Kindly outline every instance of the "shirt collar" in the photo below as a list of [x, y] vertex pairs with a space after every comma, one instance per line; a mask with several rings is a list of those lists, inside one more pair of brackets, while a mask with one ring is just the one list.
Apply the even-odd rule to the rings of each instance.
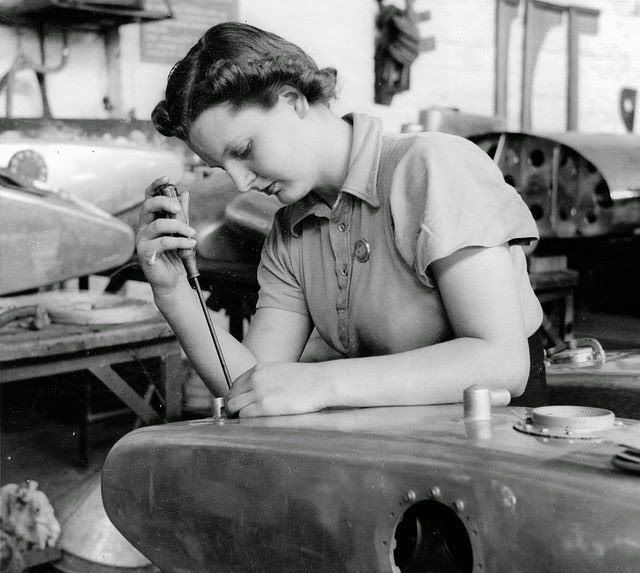
[[[354, 113], [345, 115], [342, 119], [352, 124], [353, 128], [347, 176], [340, 191], [354, 196], [364, 201], [375, 208], [379, 207], [379, 200], [376, 187], [382, 140], [382, 122], [379, 118], [375, 118], [364, 114]], [[299, 236], [299, 225], [307, 216], [314, 215], [319, 217], [330, 218], [331, 208], [315, 194], [311, 192], [292, 206], [291, 231], [294, 236]]]

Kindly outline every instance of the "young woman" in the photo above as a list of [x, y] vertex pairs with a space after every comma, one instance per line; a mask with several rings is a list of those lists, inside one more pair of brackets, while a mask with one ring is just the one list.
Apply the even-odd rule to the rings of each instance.
[[[223, 331], [218, 334], [234, 382], [229, 394], [201, 310], [174, 249], [194, 247], [194, 230], [181, 220], [160, 217], [163, 210], [179, 214], [177, 201], [152, 195], [163, 179], [150, 184], [141, 215], [136, 248], [158, 307], [169, 322], [198, 373], [220, 395], [227, 394], [226, 409], [243, 417], [311, 412], [328, 407], [430, 404], [461, 401], [464, 387], [475, 384], [508, 389], [514, 397], [523, 394], [526, 405], [543, 404], [545, 387], [542, 345], [537, 334], [543, 313], [528, 280], [523, 246], [538, 237], [536, 226], [524, 203], [486, 154], [468, 140], [447, 134], [386, 135], [379, 120], [359, 113], [339, 118], [328, 107], [335, 94], [336, 74], [333, 68], [320, 69], [303, 50], [275, 35], [241, 23], [226, 23], [212, 27], [169, 74], [165, 98], [152, 113], [159, 133], [183, 139], [208, 165], [226, 170], [240, 192], [255, 190], [276, 196], [285, 205], [277, 214], [264, 248], [258, 272], [260, 292], [256, 313], [242, 344]], [[314, 327], [338, 359], [307, 363], [299, 361]], [[180, 195], [183, 210], [188, 209], [188, 193]]]

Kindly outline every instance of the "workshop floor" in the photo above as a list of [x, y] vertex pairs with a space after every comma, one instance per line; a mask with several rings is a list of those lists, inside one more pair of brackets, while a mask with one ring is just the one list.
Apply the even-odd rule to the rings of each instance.
[[[135, 421], [132, 417], [123, 417], [97, 423], [90, 428], [91, 444], [91, 456], [87, 467], [79, 466], [78, 439], [78, 426], [74, 419], [74, 406], [69, 399], [69, 385], [58, 377], [1, 385], [0, 420], [1, 454], [0, 483], [18, 483], [28, 479], [38, 481], [40, 489], [46, 493], [55, 509], [62, 500], [67, 499], [101, 469], [104, 460], [110, 448], [118, 438], [133, 429]], [[598, 338], [607, 350], [640, 347], [640, 316], [632, 317], [612, 314], [576, 312], [575, 333], [577, 337], [590, 336]], [[40, 573], [48, 573], [54, 570], [48, 566], [40, 566], [31, 570]]]

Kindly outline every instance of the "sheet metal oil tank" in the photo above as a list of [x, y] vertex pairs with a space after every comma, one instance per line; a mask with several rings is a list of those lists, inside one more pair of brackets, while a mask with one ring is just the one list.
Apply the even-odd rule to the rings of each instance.
[[[497, 408], [490, 419], [465, 419], [462, 405], [334, 410], [304, 415], [249, 419], [207, 419], [141, 428], [122, 438], [109, 453], [103, 471], [103, 500], [110, 520], [136, 548], [166, 573], [218, 571], [259, 572], [439, 572], [476, 573], [561, 571], [567, 573], [637, 572], [640, 561], [640, 474], [623, 470], [612, 461], [623, 451], [620, 443], [635, 439], [640, 446], [640, 422], [614, 419], [611, 413], [591, 409], [613, 427], [592, 432], [583, 426], [555, 424], [553, 437], [530, 422], [526, 408]], [[539, 418], [550, 420], [549, 411]]]
[[144, 199], [144, 191], [148, 184], [159, 176], [166, 175], [173, 181], [178, 181], [184, 174], [184, 157], [175, 150], [157, 147], [142, 131], [134, 131], [127, 137], [114, 137], [107, 134], [89, 136], [77, 127], [65, 126], [64, 119], [53, 125], [32, 125], [35, 120], [14, 120], [10, 122], [0, 122], [0, 168], [4, 168], [16, 175], [44, 183], [55, 189], [60, 189], [72, 197], [94, 205], [133, 227], [137, 225], [139, 208]]
[[588, 237], [631, 232], [640, 226], [640, 136], [631, 134], [589, 134], [579, 133], [537, 134], [518, 132], [491, 132], [469, 137], [493, 158], [500, 168], [507, 182], [515, 187], [529, 207], [537, 222], [541, 237]]
[[134, 233], [130, 226], [88, 202], [48, 189], [44, 186], [35, 186], [0, 167], [0, 295], [13, 293], [95, 273], [118, 266], [129, 260], [134, 251]]

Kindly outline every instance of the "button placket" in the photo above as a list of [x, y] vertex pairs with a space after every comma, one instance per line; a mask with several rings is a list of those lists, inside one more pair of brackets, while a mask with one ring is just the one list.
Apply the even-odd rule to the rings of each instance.
[[352, 209], [350, 198], [343, 195], [332, 213], [330, 221], [330, 237], [335, 259], [335, 269], [338, 285], [338, 291], [336, 303], [336, 308], [338, 316], [338, 332], [341, 343], [347, 348], [349, 340], [348, 317], [348, 298], [351, 269], [351, 254], [349, 234], [349, 220]]

